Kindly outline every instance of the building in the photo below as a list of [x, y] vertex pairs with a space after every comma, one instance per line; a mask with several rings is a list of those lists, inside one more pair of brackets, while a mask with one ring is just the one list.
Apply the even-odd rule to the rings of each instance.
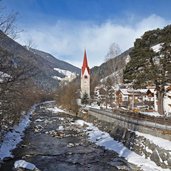
[[171, 116], [171, 86], [168, 86], [166, 89], [166, 93], [165, 94], [163, 104], [164, 102], [164, 111], [166, 115]]
[[121, 106], [126, 108], [130, 108], [132, 109], [146, 106], [147, 107], [150, 109], [153, 109], [154, 107], [154, 94], [152, 90], [148, 89], [118, 89], [120, 90], [116, 91], [116, 97], [115, 99], [117, 106]]
[[87, 94], [88, 98], [90, 98], [90, 70], [88, 65], [87, 58], [86, 49], [84, 52], [84, 56], [83, 63], [81, 71], [81, 97], [82, 99], [84, 95]]

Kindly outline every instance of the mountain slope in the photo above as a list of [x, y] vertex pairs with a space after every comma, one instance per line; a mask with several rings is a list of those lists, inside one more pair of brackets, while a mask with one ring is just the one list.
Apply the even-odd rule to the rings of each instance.
[[7, 36], [2, 32], [0, 32], [0, 48], [7, 51], [11, 54], [11, 61], [13, 61], [18, 67], [27, 64], [34, 67], [36, 71], [36, 75], [33, 74], [33, 79], [34, 81], [37, 85], [45, 90], [50, 90], [48, 91], [55, 90], [59, 85], [60, 79], [54, 79], [54, 75], [58, 78], [64, 78], [66, 74], [61, 73], [56, 70], [54, 70], [54, 68], [58, 68], [63, 70], [67, 70], [75, 73], [78, 74], [80, 73], [80, 69], [74, 66], [63, 61], [57, 59], [51, 55], [45, 52], [40, 51], [31, 49], [32, 50], [29, 50], [25, 47], [22, 46]]
[[131, 48], [116, 57], [111, 59], [106, 62], [102, 64], [98, 67], [97, 66], [92, 68], [91, 70], [91, 74], [92, 76], [97, 78], [98, 76], [98, 80], [102, 80], [108, 77], [109, 76], [113, 79], [115, 83], [121, 83], [123, 80], [123, 70], [126, 66], [130, 59], [129, 54], [130, 53], [132, 49]]
[[61, 69], [70, 71], [74, 73], [80, 74], [80, 69], [64, 61], [60, 60], [56, 58], [50, 54], [46, 52], [45, 52], [35, 49], [30, 48], [29, 51], [33, 52], [35, 54], [40, 56], [44, 59], [50, 63], [51, 67], [56, 68], [61, 68]]

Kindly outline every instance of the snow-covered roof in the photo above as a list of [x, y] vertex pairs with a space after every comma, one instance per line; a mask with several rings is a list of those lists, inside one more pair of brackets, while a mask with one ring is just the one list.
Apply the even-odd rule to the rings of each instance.
[[121, 93], [125, 95], [129, 95], [130, 93], [129, 94], [128, 89], [120, 89]]
[[154, 87], [153, 89], [149, 89], [153, 94], [155, 91]]
[[145, 93], [143, 94], [147, 93], [148, 89], [137, 89], [140, 93]]
[[148, 90], [150, 90], [153, 94], [154, 90], [155, 89], [150, 89], [152, 90], [148, 89], [120, 89], [121, 93], [124, 95], [131, 95], [132, 93], [139, 94], [146, 94]]

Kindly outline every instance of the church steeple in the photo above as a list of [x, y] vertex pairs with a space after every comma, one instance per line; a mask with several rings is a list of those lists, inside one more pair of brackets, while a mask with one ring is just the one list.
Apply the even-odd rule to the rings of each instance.
[[83, 63], [81, 73], [81, 97], [82, 99], [85, 94], [85, 92], [88, 96], [89, 99], [90, 97], [90, 69], [89, 69], [87, 57], [86, 51], [85, 49], [84, 54]]
[[84, 72], [86, 68], [87, 70], [90, 75], [90, 70], [88, 65], [87, 58], [86, 49], [84, 52], [84, 56], [82, 68], [82, 74], [83, 76]]

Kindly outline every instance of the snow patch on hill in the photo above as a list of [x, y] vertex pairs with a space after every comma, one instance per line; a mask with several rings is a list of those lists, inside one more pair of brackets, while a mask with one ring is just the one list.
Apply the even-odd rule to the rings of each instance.
[[54, 79], [57, 79], [63, 81], [69, 81], [69, 82], [73, 80], [75, 77], [76, 79], [77, 74], [73, 72], [66, 70], [65, 70], [58, 68], [54, 68], [54, 70], [59, 72], [60, 73], [66, 77], [62, 78], [57, 76], [53, 76]]
[[162, 46], [163, 43], [162, 43], [155, 45], [151, 47], [152, 50], [157, 53], [161, 50]]
[[12, 77], [8, 74], [1, 71], [0, 72], [0, 83], [1, 83], [6, 79], [8, 79]]
[[57, 76], [53, 76], [52, 78], [58, 80], [62, 80], [62, 78]]
[[70, 76], [74, 75], [76, 74], [70, 71], [66, 70], [64, 70], [59, 68], [55, 68], [53, 69], [64, 75], [67, 77], [72, 77]]

